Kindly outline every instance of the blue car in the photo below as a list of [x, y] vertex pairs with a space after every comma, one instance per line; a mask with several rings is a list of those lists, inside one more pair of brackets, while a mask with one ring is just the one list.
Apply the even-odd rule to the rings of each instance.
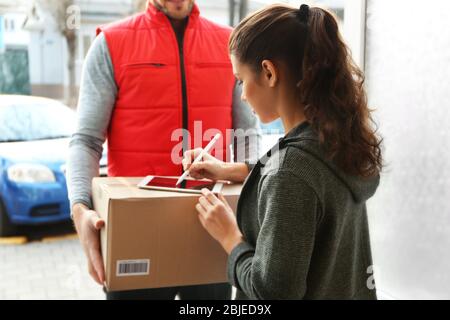
[[[51, 99], [25, 96], [0, 95], [0, 236], [14, 235], [16, 225], [35, 225], [55, 223], [70, 219], [70, 211], [66, 184], [65, 171], [70, 137], [75, 128], [75, 112], [60, 102]], [[101, 162], [102, 168], [106, 165]], [[102, 162], [107, 158], [103, 157]]]

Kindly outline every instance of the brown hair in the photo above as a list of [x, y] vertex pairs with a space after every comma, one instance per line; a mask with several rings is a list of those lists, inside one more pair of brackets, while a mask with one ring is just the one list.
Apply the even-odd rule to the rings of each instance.
[[292, 88], [298, 92], [299, 102], [303, 107], [306, 118], [318, 134], [320, 142], [330, 159], [347, 174], [368, 177], [376, 175], [382, 170], [381, 140], [376, 134], [376, 130], [372, 128], [373, 121], [367, 103], [367, 98], [364, 88], [364, 75], [352, 60], [351, 55], [339, 32], [338, 24], [334, 16], [326, 10], [316, 7], [309, 8], [306, 16], [297, 9], [284, 5], [271, 5], [254, 13], [242, 21], [232, 33], [229, 44], [230, 53], [242, 63], [249, 65], [258, 75], [262, 69], [262, 61], [266, 59], [284, 65], [292, 82]]

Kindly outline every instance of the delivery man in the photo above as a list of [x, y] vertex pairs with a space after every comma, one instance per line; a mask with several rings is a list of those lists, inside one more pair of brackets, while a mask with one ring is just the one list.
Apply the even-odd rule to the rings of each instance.
[[[108, 176], [136, 176], [157, 175], [178, 176], [182, 174], [182, 152], [197, 146], [190, 144], [200, 122], [202, 134], [209, 129], [218, 129], [225, 138], [231, 129], [242, 129], [248, 133], [246, 142], [245, 151], [245, 161], [250, 164], [257, 161], [260, 133], [257, 120], [248, 107], [240, 101], [241, 92], [232, 71], [227, 49], [231, 29], [216, 24], [202, 17], [194, 0], [150, 0], [145, 12], [99, 29], [98, 34], [89, 51], [83, 69], [78, 108], [78, 128], [71, 140], [68, 171], [68, 188], [73, 220], [88, 261], [89, 274], [102, 286], [106, 278], [100, 249], [99, 232], [105, 223], [92, 208], [91, 195], [91, 181], [99, 172], [99, 164], [105, 140], [108, 140]], [[231, 299], [231, 288], [227, 283], [187, 287], [154, 289], [107, 293], [107, 299], [173, 299], [178, 293], [181, 299]], [[183, 148], [178, 150], [179, 163], [175, 161], [173, 155], [180, 141], [174, 141], [174, 132], [184, 128], [181, 139]], [[229, 149], [223, 138], [223, 154], [230, 158]], [[211, 137], [201, 141], [203, 148], [209, 141]]]

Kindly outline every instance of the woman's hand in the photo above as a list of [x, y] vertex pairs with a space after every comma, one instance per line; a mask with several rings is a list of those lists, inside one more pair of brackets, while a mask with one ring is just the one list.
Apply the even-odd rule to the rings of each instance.
[[192, 178], [197, 179], [204, 179], [204, 178], [216, 181], [219, 180], [226, 180], [227, 170], [225, 162], [219, 160], [208, 153], [204, 153], [202, 160], [196, 163], [193, 163], [194, 159], [201, 153], [203, 149], [199, 148], [187, 151], [184, 153], [184, 157], [182, 161], [184, 171], [189, 170], [189, 174]]
[[201, 223], [211, 236], [221, 244], [225, 251], [229, 254], [237, 245], [243, 241], [243, 236], [238, 227], [236, 219], [232, 209], [221, 193], [218, 198], [208, 189], [202, 189], [202, 195], [199, 199], [199, 203], [195, 206], [199, 214], [199, 219]]
[[226, 180], [234, 182], [243, 182], [249, 173], [247, 165], [243, 163], [227, 163], [219, 160], [208, 153], [204, 153], [202, 160], [196, 163], [193, 163], [194, 159], [204, 150], [198, 147], [197, 149], [186, 151], [182, 162], [184, 171], [189, 170], [189, 175], [195, 179], [204, 179], [204, 178], [216, 181], [219, 180]]

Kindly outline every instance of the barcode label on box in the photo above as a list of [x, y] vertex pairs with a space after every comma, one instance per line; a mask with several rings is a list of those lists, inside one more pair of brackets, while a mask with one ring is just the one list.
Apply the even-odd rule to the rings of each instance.
[[120, 277], [127, 276], [138, 276], [147, 275], [149, 274], [150, 264], [150, 260], [146, 259], [142, 260], [121, 260], [117, 261], [117, 265], [116, 276]]

